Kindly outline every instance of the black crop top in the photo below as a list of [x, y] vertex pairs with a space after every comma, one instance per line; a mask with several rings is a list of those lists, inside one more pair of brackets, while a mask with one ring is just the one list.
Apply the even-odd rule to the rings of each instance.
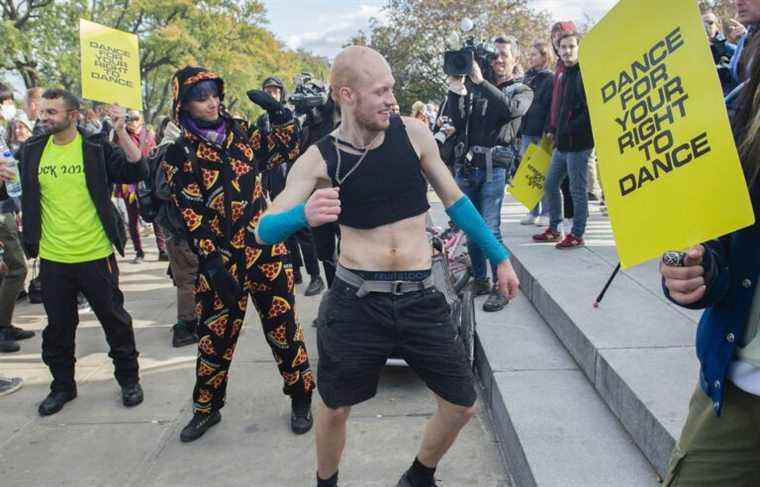
[[[377, 148], [370, 151], [356, 170], [340, 185], [336, 179], [337, 159], [337, 150], [333, 136], [329, 135], [318, 142], [318, 148], [327, 166], [328, 173], [334, 186], [340, 186], [341, 213], [338, 220], [339, 224], [360, 229], [371, 229], [425, 213], [430, 208], [427, 199], [427, 183], [422, 173], [420, 160], [409, 139], [403, 122], [399, 116], [392, 116], [382, 144]], [[355, 166], [361, 156], [341, 151], [341, 179]]]

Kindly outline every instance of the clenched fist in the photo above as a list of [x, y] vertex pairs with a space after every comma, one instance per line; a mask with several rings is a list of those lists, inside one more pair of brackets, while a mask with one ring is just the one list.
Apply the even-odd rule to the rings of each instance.
[[704, 297], [706, 290], [706, 285], [704, 276], [705, 272], [703, 264], [703, 260], [705, 249], [701, 244], [688, 250], [682, 267], [667, 265], [661, 262], [660, 271], [664, 278], [665, 282], [665, 287], [669, 290], [671, 298], [676, 302], [683, 305], [689, 305], [698, 301]]
[[305, 206], [305, 214], [310, 227], [315, 227], [337, 221], [341, 211], [339, 195], [339, 188], [320, 189], [315, 191], [308, 200]]

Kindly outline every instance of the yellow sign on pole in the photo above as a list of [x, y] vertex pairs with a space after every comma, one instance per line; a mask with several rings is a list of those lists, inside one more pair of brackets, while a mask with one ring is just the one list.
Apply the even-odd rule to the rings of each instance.
[[532, 143], [526, 150], [519, 167], [511, 182], [509, 191], [515, 198], [529, 209], [533, 209], [541, 199], [545, 191], [544, 185], [551, 159], [551, 148], [544, 138], [540, 146]]
[[659, 256], [665, 251], [682, 249], [753, 224], [754, 216], [728, 119], [719, 81], [696, 3], [692, 0], [622, 0], [581, 40], [580, 65], [587, 96], [603, 187], [622, 268], [627, 268]]
[[82, 19], [80, 20], [81, 73], [82, 77], [82, 94], [84, 98], [111, 104], [115, 104], [134, 109], [142, 109], [142, 103], [138, 39], [136, 35], [124, 32]]

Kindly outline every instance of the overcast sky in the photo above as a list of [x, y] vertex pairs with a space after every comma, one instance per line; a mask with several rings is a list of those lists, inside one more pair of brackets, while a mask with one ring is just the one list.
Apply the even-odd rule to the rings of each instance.
[[[360, 30], [367, 30], [369, 18], [381, 16], [381, 10], [388, 0], [262, 0], [267, 9], [267, 17], [270, 22], [269, 28], [284, 42], [292, 48], [304, 47], [320, 55], [330, 57], [334, 56], [348, 39]], [[548, 11], [555, 20], [572, 20], [583, 23], [586, 15], [596, 20], [600, 19], [618, 0], [528, 0], [536, 9]]]

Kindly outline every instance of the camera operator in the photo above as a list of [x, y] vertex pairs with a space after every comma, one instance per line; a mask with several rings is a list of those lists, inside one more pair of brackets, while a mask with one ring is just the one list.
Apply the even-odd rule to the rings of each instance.
[[[456, 150], [456, 180], [461, 189], [473, 202], [498, 240], [502, 242], [501, 229], [501, 209], [508, 173], [512, 169], [518, 149], [516, 137], [522, 118], [530, 108], [533, 98], [533, 91], [513, 74], [520, 55], [517, 41], [510, 37], [500, 37], [495, 40], [496, 53], [488, 58], [475, 62], [467, 80], [461, 77], [449, 77], [449, 91], [444, 115], [450, 118], [456, 133], [463, 137]], [[494, 285], [492, 289], [486, 274], [486, 259], [482, 250], [474, 243], [467, 242], [478, 295], [490, 294], [483, 307], [484, 311], [492, 312], [501, 310], [509, 301], [497, 291], [498, 287], [496, 269], [492, 266]], [[487, 79], [483, 76], [484, 66], [488, 72]]]
[[[313, 238], [310, 228], [305, 228], [291, 236], [286, 242], [293, 266], [295, 284], [302, 283], [301, 267], [305, 266], [310, 278], [310, 282], [305, 292], [305, 296], [314, 296], [322, 292], [324, 288], [324, 282], [321, 277]], [[290, 162], [275, 167], [262, 174], [262, 184], [270, 199], [273, 200], [284, 189], [288, 173], [291, 167]], [[273, 76], [263, 80], [262, 89], [278, 101], [285, 102], [288, 98], [284, 83], [278, 78]], [[271, 129], [268, 113], [263, 113], [257, 121], [257, 127], [264, 133], [269, 133]], [[301, 136], [298, 143], [302, 151], [306, 149], [303, 142], [309, 138], [308, 133], [300, 132]]]

